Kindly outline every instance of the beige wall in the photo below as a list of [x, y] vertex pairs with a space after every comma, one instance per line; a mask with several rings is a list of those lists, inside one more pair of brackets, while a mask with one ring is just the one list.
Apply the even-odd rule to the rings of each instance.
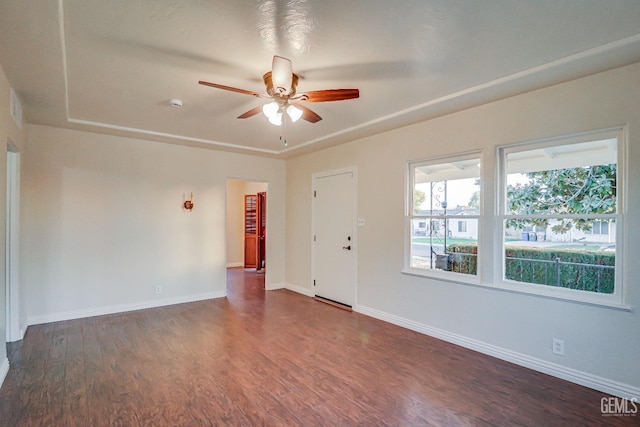
[[[227, 252], [227, 267], [236, 267], [244, 265], [244, 196], [248, 194], [256, 194], [259, 192], [266, 192], [268, 187], [267, 183], [261, 182], [256, 182], [233, 179], [227, 180], [227, 244], [226, 248]], [[267, 196], [267, 204], [270, 200]]]
[[243, 205], [244, 201], [244, 181], [232, 179], [227, 180], [227, 192], [226, 241], [227, 267], [233, 267], [242, 266], [244, 255], [243, 251], [244, 245]]
[[[269, 224], [274, 231], [267, 248], [270, 267], [266, 277], [268, 287], [281, 287], [284, 279], [284, 199], [285, 187], [284, 161], [83, 132], [33, 125], [29, 129], [28, 162], [24, 171], [23, 193], [25, 210], [24, 220], [22, 273], [29, 300], [29, 319], [31, 324], [40, 322], [225, 295], [226, 274], [225, 223], [227, 177], [268, 182], [270, 191]], [[195, 207], [191, 213], [182, 208], [184, 197], [193, 191]], [[162, 294], [155, 294], [156, 286], [162, 286]]]
[[[640, 165], [640, 64], [623, 68], [507, 99], [292, 159], [287, 162], [287, 203], [286, 276], [289, 287], [311, 289], [311, 174], [352, 165], [358, 168], [357, 216], [366, 218], [366, 226], [357, 229], [357, 310], [438, 334], [443, 337], [513, 359], [522, 354], [528, 363], [568, 372], [573, 369], [589, 379], [603, 377], [609, 385], [640, 389], [640, 370], [636, 361], [640, 350], [640, 316], [635, 309], [640, 305], [640, 265], [635, 254], [640, 252]], [[626, 125], [628, 132], [629, 188], [626, 218], [626, 240], [620, 244], [624, 251], [624, 278], [628, 290], [626, 302], [634, 311], [618, 310], [499, 290], [401, 274], [403, 266], [405, 179], [407, 161], [482, 149], [483, 164], [490, 178], [495, 178], [495, 146], [611, 127]], [[552, 337], [565, 339], [565, 357], [551, 354]], [[484, 205], [490, 213], [496, 202], [494, 188], [485, 188]], [[492, 283], [493, 262], [484, 263], [483, 275], [485, 282]]]

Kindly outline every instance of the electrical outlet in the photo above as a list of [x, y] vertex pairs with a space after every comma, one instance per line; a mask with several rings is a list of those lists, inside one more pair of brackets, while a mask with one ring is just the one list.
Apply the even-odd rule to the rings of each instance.
[[155, 289], [156, 293], [157, 294], [161, 294], [162, 292], [162, 287], [159, 285], [157, 285]]
[[552, 352], [557, 355], [564, 356], [564, 344], [565, 344], [564, 340], [553, 338], [552, 345]]

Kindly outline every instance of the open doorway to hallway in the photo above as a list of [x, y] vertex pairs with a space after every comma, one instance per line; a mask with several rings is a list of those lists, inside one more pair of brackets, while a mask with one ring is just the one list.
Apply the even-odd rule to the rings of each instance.
[[267, 205], [268, 183], [262, 182], [237, 179], [227, 179], [226, 216], [226, 250], [227, 268], [240, 268], [247, 269], [262, 275], [261, 282], [264, 289], [264, 274], [267, 267]]

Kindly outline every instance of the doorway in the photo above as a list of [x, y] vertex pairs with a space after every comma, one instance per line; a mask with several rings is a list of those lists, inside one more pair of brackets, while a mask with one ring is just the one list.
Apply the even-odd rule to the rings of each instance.
[[312, 268], [314, 291], [316, 296], [351, 308], [356, 303], [356, 243], [355, 236], [356, 178], [355, 168], [350, 168], [313, 175], [313, 196], [312, 213], [313, 217]]
[[261, 273], [266, 272], [268, 253], [267, 249], [268, 223], [267, 215], [268, 197], [268, 182], [263, 182], [238, 179], [227, 179], [227, 204], [226, 227], [226, 255], [228, 268], [240, 267], [254, 270]]

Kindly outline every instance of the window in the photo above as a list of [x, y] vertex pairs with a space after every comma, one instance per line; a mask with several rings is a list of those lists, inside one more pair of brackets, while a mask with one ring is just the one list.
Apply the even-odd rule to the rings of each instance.
[[[623, 307], [622, 254], [621, 236], [623, 236], [625, 148], [624, 129], [613, 129], [603, 131], [498, 147], [496, 151], [496, 174], [491, 170], [480, 171], [481, 152], [475, 152], [408, 163], [405, 224], [405, 250], [404, 273], [473, 284], [606, 306]], [[481, 188], [496, 188], [496, 194], [485, 194], [493, 207], [490, 212], [481, 210], [483, 197]]]
[[609, 222], [605, 221], [596, 220], [594, 221], [593, 221], [591, 226], [591, 230], [586, 230], [587, 235], [588, 234], [601, 235], [608, 235], [609, 231]]
[[567, 139], [500, 148], [504, 182], [502, 188], [501, 216], [503, 226], [502, 277], [506, 283], [520, 283], [530, 287], [537, 287], [536, 293], [559, 292], [568, 298], [583, 299], [579, 294], [608, 295], [621, 294], [616, 286], [619, 250], [616, 245], [617, 228], [621, 225], [619, 216], [621, 203], [620, 176], [618, 165], [618, 131]]
[[477, 276], [478, 238], [478, 229], [480, 214], [480, 157], [478, 152], [466, 155], [409, 163], [409, 186], [407, 198], [407, 254], [404, 268], [414, 274], [453, 274], [470, 277]]

